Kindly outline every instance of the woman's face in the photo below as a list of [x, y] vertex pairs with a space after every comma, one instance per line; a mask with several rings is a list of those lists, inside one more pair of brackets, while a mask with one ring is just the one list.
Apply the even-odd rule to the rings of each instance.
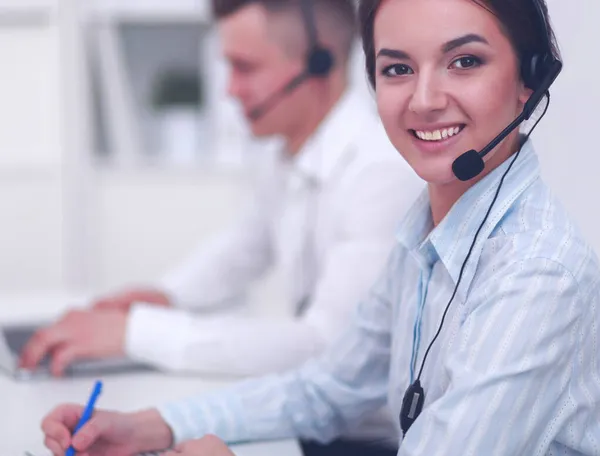
[[[460, 155], [470, 149], [480, 150], [518, 116], [531, 92], [523, 86], [520, 76], [520, 69], [515, 52], [494, 15], [471, 0], [383, 0], [375, 18], [374, 39], [376, 59], [376, 81], [378, 109], [390, 140], [420, 177], [431, 184], [444, 185], [456, 181], [451, 169], [453, 161]], [[495, 156], [498, 164], [512, 152], [516, 132], [488, 155], [486, 161]]]

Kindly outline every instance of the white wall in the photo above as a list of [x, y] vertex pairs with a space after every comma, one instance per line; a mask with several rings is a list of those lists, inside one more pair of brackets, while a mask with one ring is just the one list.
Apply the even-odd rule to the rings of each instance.
[[0, 214], [2, 214], [0, 225], [0, 289], [26, 290], [32, 287], [45, 288], [57, 288], [63, 284], [65, 268], [63, 253], [63, 223], [62, 184], [59, 173], [42, 171], [38, 172], [16, 171], [10, 172], [0, 172]]
[[52, 21], [51, 2], [30, 2], [33, 9], [26, 8], [27, 4], [1, 5], [3, 13], [8, 6], [16, 8], [0, 22], [0, 60], [3, 64], [0, 92], [0, 288], [25, 289], [34, 284], [40, 287], [54, 287], [62, 284], [65, 271], [63, 233], [63, 193], [64, 185], [62, 165], [63, 143], [60, 128], [60, 97], [59, 30]]
[[533, 136], [542, 164], [544, 176], [579, 224], [583, 232], [596, 250], [600, 254], [600, 212], [597, 198], [600, 194], [600, 144], [595, 135], [599, 132], [600, 84], [600, 63], [598, 47], [600, 43], [600, 0], [548, 0], [551, 16], [563, 55], [564, 69], [551, 91], [552, 101], [545, 119], [541, 122]]

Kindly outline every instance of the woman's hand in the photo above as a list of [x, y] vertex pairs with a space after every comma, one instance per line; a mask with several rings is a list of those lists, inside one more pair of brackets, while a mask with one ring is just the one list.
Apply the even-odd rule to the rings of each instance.
[[69, 447], [73, 446], [77, 453], [89, 456], [134, 456], [140, 453], [151, 451], [157, 451], [171, 447], [172, 437], [170, 429], [156, 410], [151, 410], [130, 414], [98, 410], [88, 422], [73, 437], [72, 434], [84, 411], [84, 407], [77, 405], [63, 405], [58, 407], [45, 417], [42, 424], [42, 429], [45, 436], [45, 446], [51, 451], [54, 456], [63, 456]]

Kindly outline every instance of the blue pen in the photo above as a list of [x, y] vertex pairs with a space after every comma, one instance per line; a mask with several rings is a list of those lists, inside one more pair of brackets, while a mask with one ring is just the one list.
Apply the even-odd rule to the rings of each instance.
[[[100, 394], [102, 390], [102, 381], [97, 381], [92, 392], [88, 402], [80, 419], [76, 427], [73, 432], [73, 436], [87, 423], [92, 416], [97, 399]], [[72, 446], [66, 450], [66, 456], [75, 456], [75, 450]]]

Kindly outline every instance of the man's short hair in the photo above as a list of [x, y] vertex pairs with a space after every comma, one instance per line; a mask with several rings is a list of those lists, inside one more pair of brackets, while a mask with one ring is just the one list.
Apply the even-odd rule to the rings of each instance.
[[[357, 14], [355, 0], [311, 0], [313, 5], [318, 27], [319, 36], [323, 36], [323, 27], [327, 27], [337, 34], [340, 56], [344, 59], [348, 59], [356, 36], [357, 26]], [[301, 15], [301, 0], [211, 0], [213, 16], [219, 21], [235, 13], [242, 8], [255, 4], [264, 7], [268, 12], [277, 13], [285, 13], [292, 12]]]

